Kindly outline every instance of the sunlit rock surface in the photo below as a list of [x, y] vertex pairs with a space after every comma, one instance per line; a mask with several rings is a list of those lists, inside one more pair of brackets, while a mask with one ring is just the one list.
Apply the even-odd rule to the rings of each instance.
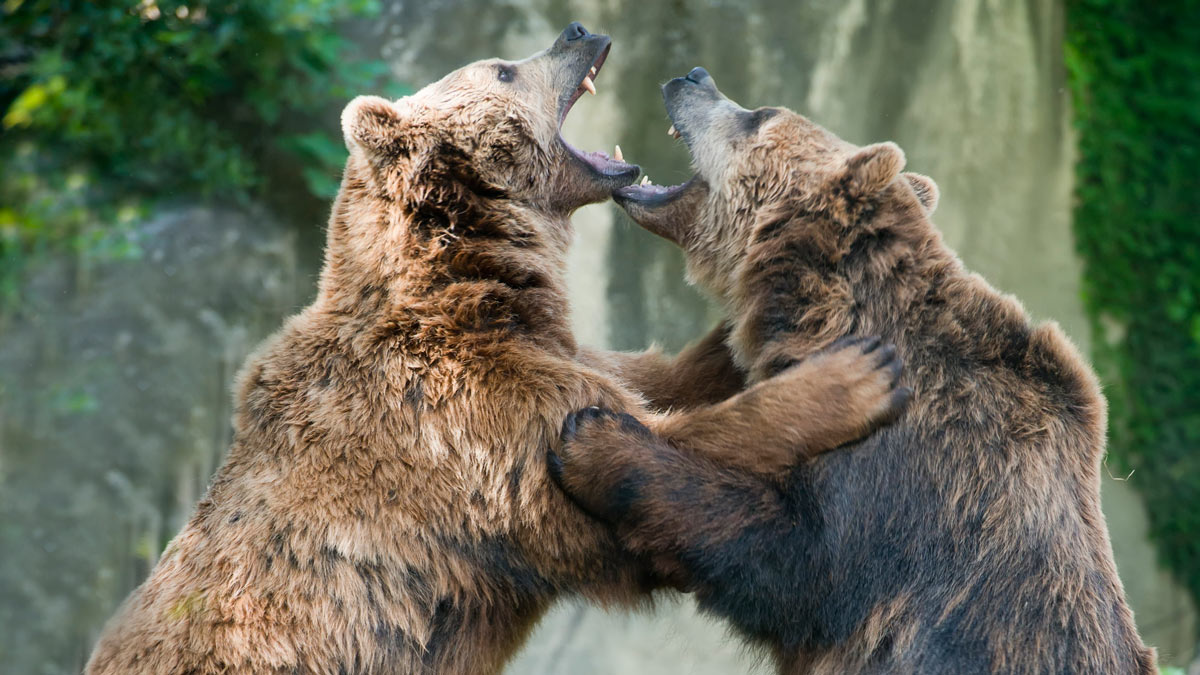
[[96, 264], [85, 270], [60, 260], [35, 272], [18, 313], [0, 323], [0, 632], [0, 673], [54, 674], [79, 672], [103, 621], [156, 560], [163, 544], [183, 525], [230, 443], [231, 380], [250, 350], [311, 292], [311, 279], [297, 271], [296, 235], [264, 214], [194, 208], [165, 213], [133, 233], [143, 252], [138, 259]]

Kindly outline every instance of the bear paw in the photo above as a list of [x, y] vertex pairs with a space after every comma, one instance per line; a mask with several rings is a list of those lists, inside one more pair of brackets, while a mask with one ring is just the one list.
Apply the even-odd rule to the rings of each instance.
[[845, 395], [844, 408], [863, 419], [863, 425], [871, 429], [894, 422], [904, 411], [913, 395], [913, 389], [899, 384], [904, 364], [894, 344], [885, 343], [878, 337], [848, 337], [837, 340], [814, 359], [829, 359], [826, 368], [838, 371], [841, 376], [838, 387]]
[[645, 481], [643, 471], [631, 459], [648, 454], [645, 446], [657, 441], [652, 432], [633, 416], [593, 406], [570, 414], [565, 419], [560, 438], [559, 451], [550, 450], [547, 454], [548, 470], [554, 480], [580, 507], [597, 518], [613, 523], [625, 517], [639, 498]]
[[806, 395], [812, 403], [809, 445], [810, 451], [823, 451], [860, 438], [885, 425], [895, 422], [905, 410], [914, 394], [911, 388], [900, 385], [903, 363], [894, 345], [883, 343], [879, 337], [849, 337], [840, 339], [822, 351], [802, 361], [777, 377], [783, 379], [790, 379], [806, 389]]

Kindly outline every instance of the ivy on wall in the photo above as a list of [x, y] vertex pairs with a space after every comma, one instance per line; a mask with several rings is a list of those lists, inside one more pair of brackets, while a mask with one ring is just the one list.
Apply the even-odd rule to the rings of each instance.
[[1097, 335], [1096, 359], [1105, 380], [1110, 406], [1110, 453], [1144, 495], [1149, 511], [1151, 531], [1162, 561], [1200, 602], [1200, 6], [1192, 0], [1068, 0], [1066, 7], [1066, 58], [1079, 143], [1074, 231], [1085, 265], [1085, 300]]

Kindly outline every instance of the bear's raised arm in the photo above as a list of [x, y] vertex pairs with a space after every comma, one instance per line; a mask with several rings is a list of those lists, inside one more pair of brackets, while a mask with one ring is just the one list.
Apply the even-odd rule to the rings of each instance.
[[[800, 460], [861, 438], [880, 425], [892, 420], [903, 408], [912, 393], [909, 388], [897, 386], [902, 366], [893, 345], [882, 345], [878, 338], [846, 338], [776, 375], [718, 403], [677, 410], [650, 418], [646, 424], [664, 441], [705, 456], [725, 466], [766, 476], [777, 476]], [[609, 462], [611, 449], [578, 445], [570, 450], [584, 461], [594, 451], [599, 462]]]
[[749, 528], [768, 529], [791, 521], [784, 492], [773, 478], [724, 465], [708, 456], [667, 443], [631, 415], [590, 407], [569, 417], [563, 431], [563, 446], [560, 453], [549, 453], [550, 474], [584, 510], [611, 526], [626, 549], [647, 562], [653, 574], [661, 582], [683, 591], [700, 591], [722, 587], [718, 581], [724, 570], [709, 570], [710, 552], [718, 551]]
[[[592, 407], [567, 417], [559, 450], [549, 454], [551, 476], [587, 511], [615, 526], [628, 550], [647, 557], [659, 575], [674, 585], [692, 587], [698, 573], [681, 557], [684, 551], [710, 547], [753, 520], [774, 518], [773, 509], [782, 509], [780, 486], [787, 473], [801, 460], [859, 438], [898, 416], [911, 396], [911, 389], [897, 386], [902, 367], [894, 349], [875, 338], [843, 340], [786, 371], [718, 404], [654, 417], [645, 425], [630, 415]], [[742, 511], [755, 515], [748, 520]]]

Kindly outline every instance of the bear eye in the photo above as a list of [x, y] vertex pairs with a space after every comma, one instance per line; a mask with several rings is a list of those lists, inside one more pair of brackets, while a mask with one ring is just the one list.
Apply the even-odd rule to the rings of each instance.
[[762, 108], [752, 112], [746, 112], [740, 113], [740, 119], [744, 133], [751, 135], [757, 132], [762, 123], [779, 113], [777, 109], [767, 108]]
[[500, 65], [497, 69], [497, 79], [502, 82], [508, 83], [513, 81], [515, 77], [516, 71], [515, 67], [507, 65]]
[[778, 109], [766, 108], [762, 108], [755, 111], [752, 116], [750, 123], [752, 129], [756, 129], [762, 125], [767, 120], [773, 117], [778, 113]]

